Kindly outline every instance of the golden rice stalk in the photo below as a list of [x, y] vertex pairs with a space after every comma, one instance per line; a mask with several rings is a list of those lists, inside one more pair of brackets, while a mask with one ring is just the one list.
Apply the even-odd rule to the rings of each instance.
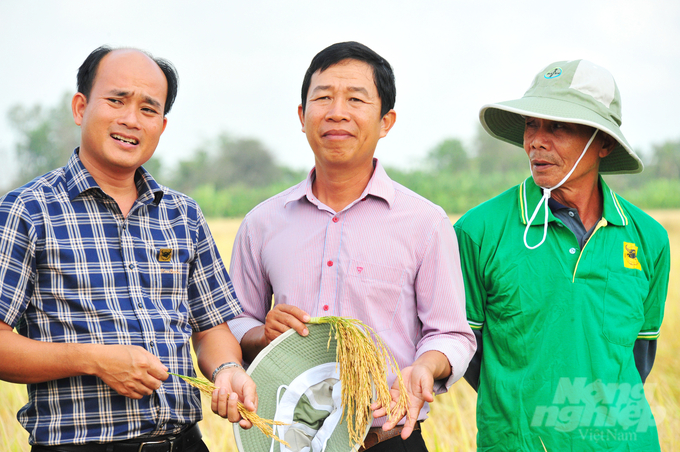
[[[274, 432], [272, 426], [281, 425], [285, 425], [284, 423], [262, 418], [254, 412], [247, 410], [245, 406], [239, 401], [237, 404], [237, 408], [239, 413], [242, 417], [250, 422], [269, 438], [272, 438], [288, 447], [290, 447], [289, 443], [279, 438]], [[212, 396], [214, 390], [218, 388], [210, 381], [203, 379], [185, 376], [169, 372], [169, 374], [178, 377], [207, 395]]]
[[[382, 340], [373, 329], [356, 319], [327, 316], [313, 318], [308, 322], [314, 324], [328, 323], [331, 327], [329, 336], [328, 347], [334, 332], [337, 343], [335, 356], [340, 367], [340, 379], [342, 383], [342, 394], [343, 416], [348, 425], [351, 446], [362, 442], [367, 427], [372, 421], [370, 406], [373, 401], [373, 387], [375, 387], [376, 399], [387, 412], [389, 421], [407, 410], [408, 397], [401, 373], [395, 358]], [[387, 382], [388, 372], [388, 365], [391, 370], [396, 373], [400, 391], [400, 396], [396, 406], [391, 407], [392, 400]]]

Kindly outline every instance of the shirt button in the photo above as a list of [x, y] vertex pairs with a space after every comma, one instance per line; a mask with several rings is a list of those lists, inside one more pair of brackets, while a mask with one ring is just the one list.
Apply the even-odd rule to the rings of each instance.
[[574, 254], [576, 253], [576, 249], [574, 248], [570, 248], [569, 250], [570, 254]]
[[332, 267], [333, 265], [333, 261], [328, 261], [327, 264], [328, 267]]
[[339, 221], [338, 217], [335, 217], [331, 220], [335, 223], [337, 223]]
[[139, 302], [138, 305], [139, 308], [142, 308], [143, 307], [143, 303], [141, 302]]
[[152, 341], [149, 343], [150, 347], [154, 347], [154, 342]]
[[129, 264], [129, 268], [132, 269], [136, 268], [135, 267], [135, 264]]
[[575, 215], [573, 211], [569, 211], [568, 213], [570, 217], [574, 217], [574, 215]]
[[328, 311], [329, 307], [328, 305], [324, 305], [323, 308], [324, 311]]

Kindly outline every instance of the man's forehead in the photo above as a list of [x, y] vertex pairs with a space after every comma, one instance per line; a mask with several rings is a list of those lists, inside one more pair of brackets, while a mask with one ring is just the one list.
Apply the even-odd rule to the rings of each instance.
[[[162, 71], [156, 62], [145, 53], [136, 49], [114, 49], [102, 58], [100, 64], [100, 68], [105, 65], [114, 67], [125, 62], [129, 63], [132, 62], [141, 65], [145, 65], [150, 69], [156, 69], [162, 73]], [[123, 69], [127, 69], [124, 66]]]
[[117, 90], [124, 91], [129, 87], [125, 86], [130, 83], [148, 87], [152, 91], [157, 91], [156, 95], [160, 96], [159, 101], [164, 102], [167, 91], [167, 80], [162, 70], [158, 64], [144, 52], [134, 49], [118, 49], [112, 51], [103, 57], [97, 69], [97, 73], [94, 80], [93, 88], [97, 86], [98, 81], [106, 80], [107, 84], [113, 83], [115, 87], [106, 86], [107, 91]]
[[[337, 81], [348, 80], [359, 81], [362, 77], [357, 77], [358, 74], [365, 76], [365, 79], [369, 86], [375, 87], [374, 73], [371, 65], [363, 61], [354, 59], [345, 59], [331, 65], [324, 69], [318, 69], [312, 76], [312, 89], [318, 89], [326, 85], [328, 81], [339, 80]], [[354, 83], [352, 87], [356, 89], [362, 88]]]

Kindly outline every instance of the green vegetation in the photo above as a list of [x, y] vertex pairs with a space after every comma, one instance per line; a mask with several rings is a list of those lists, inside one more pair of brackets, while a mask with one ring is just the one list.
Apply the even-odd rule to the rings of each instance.
[[[160, 160], [152, 158], [145, 166], [161, 183], [192, 196], [209, 217], [241, 217], [259, 203], [304, 179], [307, 170], [295, 170], [277, 164], [273, 154], [257, 139], [237, 138], [221, 134], [214, 139], [199, 145], [188, 159], [182, 161], [173, 169], [163, 169]], [[472, 143], [467, 147], [458, 139], [446, 139], [429, 151], [422, 162], [416, 162], [410, 170], [386, 168], [393, 179], [439, 205], [450, 214], [461, 213], [521, 182], [529, 175], [527, 158], [522, 150], [491, 137], [480, 126]], [[8, 113], [10, 123], [20, 136], [15, 151], [21, 170], [16, 179], [2, 187], [7, 190], [20, 185], [39, 175], [64, 164], [79, 140], [79, 130], [73, 123], [70, 107], [70, 96], [65, 94], [59, 104], [54, 108], [15, 106]], [[643, 157], [647, 169], [641, 174], [606, 176], [607, 183], [622, 196], [643, 209], [680, 209], [680, 139], [655, 145]]]

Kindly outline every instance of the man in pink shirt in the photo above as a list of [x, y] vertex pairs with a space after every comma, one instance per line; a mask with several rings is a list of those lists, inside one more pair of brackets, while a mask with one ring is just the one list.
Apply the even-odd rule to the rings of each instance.
[[[367, 47], [355, 42], [333, 44], [316, 55], [305, 75], [298, 115], [315, 157], [315, 165], [306, 180], [258, 205], [244, 219], [234, 244], [230, 273], [244, 312], [228, 324], [241, 343], [245, 360], [250, 361], [277, 336], [292, 327], [303, 336], [309, 333], [304, 324], [312, 316], [339, 316], [357, 318], [374, 328], [393, 352], [402, 371], [410, 400], [408, 411], [399, 423], [385, 421], [383, 408], [374, 407], [376, 420], [363, 446], [374, 452], [382, 450], [426, 450], [417, 421], [426, 419], [433, 393], [444, 393], [465, 371], [475, 350], [475, 338], [466, 321], [464, 293], [456, 236], [444, 210], [390, 179], [374, 155], [378, 140], [386, 136], [396, 121], [394, 76], [389, 63]], [[394, 384], [392, 395], [396, 398], [399, 390]]]

